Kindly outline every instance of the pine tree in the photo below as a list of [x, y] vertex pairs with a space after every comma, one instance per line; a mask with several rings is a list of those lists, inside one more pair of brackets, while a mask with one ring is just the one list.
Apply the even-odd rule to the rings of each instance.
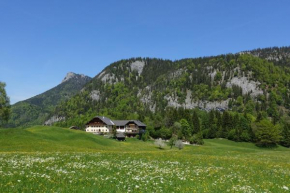
[[200, 132], [200, 123], [199, 118], [196, 112], [197, 111], [194, 111], [192, 117], [193, 129], [192, 134], [196, 134], [196, 133]]
[[6, 84], [2, 82], [0, 82], [0, 126], [7, 122], [9, 118], [10, 114], [10, 101], [6, 93], [6, 92], [5, 88]]
[[285, 123], [287, 124], [284, 124], [282, 132], [282, 139], [281, 144], [286, 147], [290, 147], [290, 125], [289, 123]]

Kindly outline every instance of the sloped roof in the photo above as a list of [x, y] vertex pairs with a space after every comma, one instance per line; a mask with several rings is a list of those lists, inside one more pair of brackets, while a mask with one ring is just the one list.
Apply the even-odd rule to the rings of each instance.
[[94, 120], [96, 118], [98, 118], [99, 119], [107, 125], [112, 126], [114, 125], [114, 122], [110, 119], [106, 117], [102, 116], [97, 116], [95, 117], [87, 123], [85, 124], [88, 124]]
[[117, 126], [125, 126], [128, 122], [128, 120], [113, 120], [114, 124]]
[[98, 116], [96, 117], [102, 120], [102, 121], [108, 125], [112, 125], [110, 126], [114, 125], [114, 122], [110, 119], [106, 117], [102, 116]]
[[118, 138], [125, 138], [125, 137], [124, 133], [117, 133], [116, 136]]
[[107, 125], [112, 126], [114, 125], [119, 126], [124, 126], [128, 124], [129, 122], [133, 122], [140, 127], [146, 127], [146, 125], [140, 121], [138, 120], [112, 120], [106, 117], [102, 116], [98, 116], [94, 117], [91, 121], [90, 120], [87, 124], [91, 122], [93, 119], [98, 118]]
[[138, 120], [133, 120], [137, 125], [142, 127], [146, 127], [146, 125], [142, 122]]
[[146, 125], [140, 121], [138, 120], [113, 120], [114, 124], [117, 126], [124, 126], [130, 122], [134, 122], [135, 124], [142, 127], [146, 127]]

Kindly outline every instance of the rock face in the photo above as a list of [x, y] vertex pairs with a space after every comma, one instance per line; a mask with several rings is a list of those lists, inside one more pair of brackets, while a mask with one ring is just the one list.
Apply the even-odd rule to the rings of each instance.
[[132, 63], [131, 64], [131, 69], [132, 71], [135, 70], [138, 72], [139, 76], [140, 76], [142, 72], [145, 65], [145, 62], [143, 61], [136, 61]]
[[50, 120], [45, 121], [44, 125], [52, 125], [53, 123], [65, 120], [65, 117], [62, 117], [54, 116], [49, 119]]
[[91, 78], [82, 74], [76, 74], [72, 72], [69, 72], [62, 81], [61, 83], [64, 83], [72, 79], [78, 79], [83, 80], [83, 79], [87, 80], [91, 79]]
[[263, 92], [258, 86], [260, 85], [260, 82], [256, 82], [251, 80], [250, 82], [247, 77], [234, 77], [228, 82], [227, 82], [226, 86], [229, 88], [231, 88], [233, 84], [234, 85], [240, 86], [242, 89], [242, 93], [245, 94], [251, 93], [250, 95], [253, 97], [255, 97], [264, 93]]
[[187, 109], [191, 109], [198, 108], [203, 109], [208, 111], [214, 109], [228, 109], [228, 104], [230, 99], [225, 100], [221, 101], [203, 101], [201, 100], [197, 101], [193, 101], [191, 98], [192, 92], [191, 90], [187, 90], [187, 95], [184, 103], [179, 103], [177, 98], [175, 98], [171, 95], [172, 96], [165, 96], [164, 99], [166, 99], [168, 102], [168, 106], [176, 108], [182, 107]]
[[90, 97], [91, 95], [92, 100], [99, 101], [100, 97], [100, 91], [98, 90], [94, 90], [92, 91]]

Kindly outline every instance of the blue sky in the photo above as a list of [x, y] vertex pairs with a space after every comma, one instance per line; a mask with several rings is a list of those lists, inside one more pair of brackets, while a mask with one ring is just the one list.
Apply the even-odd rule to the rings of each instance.
[[228, 0], [205, 0], [201, 1], [189, 0], [108, 0], [104, 1], [96, 0], [83, 1], [79, 0], [62, 1], [56, 0], [43, 1], [35, 0], [0, 0], [0, 80], [7, 83], [6, 89], [12, 104], [18, 101], [26, 99], [41, 93], [59, 84], [68, 71], [87, 75], [93, 77], [99, 73], [104, 67], [117, 60], [135, 57], [154, 57], [174, 60], [184, 58], [189, 58], [239, 52], [245, 50], [276, 46], [290, 46], [290, 0], [242, 0], [238, 1]]

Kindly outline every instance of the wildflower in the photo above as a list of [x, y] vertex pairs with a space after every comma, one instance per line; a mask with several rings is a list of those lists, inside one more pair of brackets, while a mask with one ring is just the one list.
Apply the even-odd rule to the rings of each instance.
[[282, 188], [286, 190], [290, 190], [289, 189], [288, 187], [284, 185]]

